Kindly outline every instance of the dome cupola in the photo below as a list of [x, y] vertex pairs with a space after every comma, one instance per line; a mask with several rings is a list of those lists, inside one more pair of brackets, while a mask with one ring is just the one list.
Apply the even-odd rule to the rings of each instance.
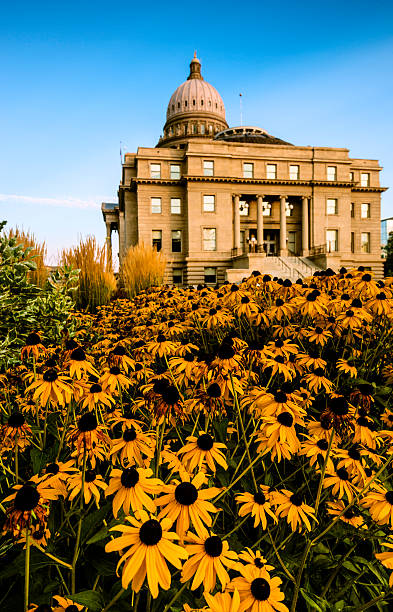
[[202, 138], [212, 138], [219, 132], [227, 128], [224, 103], [220, 95], [214, 87], [203, 79], [201, 72], [201, 63], [195, 53], [190, 65], [190, 72], [187, 80], [178, 87], [172, 95], [168, 104], [163, 137], [160, 141], [158, 146], [172, 146], [173, 141], [184, 140], [197, 137]]

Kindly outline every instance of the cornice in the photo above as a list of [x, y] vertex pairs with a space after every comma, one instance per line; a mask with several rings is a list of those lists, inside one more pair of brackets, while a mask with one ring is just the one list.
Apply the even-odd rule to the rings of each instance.
[[126, 190], [129, 189], [135, 189], [137, 185], [145, 185], [182, 186], [188, 183], [193, 183], [197, 182], [204, 183], [226, 183], [233, 184], [256, 185], [307, 186], [312, 187], [316, 186], [334, 188], [347, 188], [357, 192], [369, 192], [380, 193], [386, 191], [388, 187], [365, 187], [355, 186], [353, 182], [347, 181], [303, 180], [269, 179], [226, 177], [189, 176], [184, 176], [180, 179], [170, 179], [136, 178], [132, 178], [129, 186], [124, 185], [120, 185], [120, 189]]

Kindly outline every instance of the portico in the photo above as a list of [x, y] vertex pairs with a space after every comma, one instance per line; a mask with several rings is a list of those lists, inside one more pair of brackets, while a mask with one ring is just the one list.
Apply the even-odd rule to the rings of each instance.
[[272, 255], [288, 256], [288, 254], [305, 256], [309, 254], [309, 196], [265, 194], [242, 194], [234, 193], [232, 197], [233, 235], [233, 243], [232, 256], [236, 257], [248, 253], [257, 253], [261, 256]]

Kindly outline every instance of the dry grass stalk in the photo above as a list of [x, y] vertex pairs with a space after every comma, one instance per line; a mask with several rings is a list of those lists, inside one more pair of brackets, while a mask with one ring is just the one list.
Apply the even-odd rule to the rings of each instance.
[[36, 266], [36, 269], [29, 272], [28, 277], [29, 281], [41, 288], [44, 287], [49, 274], [49, 271], [45, 263], [47, 255], [47, 248], [45, 242], [39, 242], [34, 235], [34, 234], [29, 231], [20, 230], [17, 226], [15, 229], [10, 229], [8, 233], [8, 238], [17, 238], [17, 243], [22, 244], [24, 248], [31, 248], [29, 256]]
[[141, 291], [150, 287], [160, 285], [163, 281], [166, 263], [163, 254], [150, 246], [141, 243], [129, 248], [126, 255], [123, 260], [120, 272], [122, 284], [128, 297], [131, 298]]
[[98, 306], [108, 302], [116, 290], [117, 286], [115, 275], [113, 274], [111, 262], [108, 256], [106, 247], [98, 244], [95, 237], [89, 236], [84, 239], [81, 239], [78, 245], [62, 251], [61, 258], [61, 262], [74, 268], [80, 270], [79, 279], [79, 285], [76, 297], [78, 307], [93, 310]]

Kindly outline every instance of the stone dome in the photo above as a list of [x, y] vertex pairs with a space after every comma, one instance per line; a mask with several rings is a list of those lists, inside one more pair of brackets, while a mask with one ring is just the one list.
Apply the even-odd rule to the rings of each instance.
[[203, 79], [201, 72], [201, 64], [195, 53], [190, 65], [190, 74], [185, 82], [180, 85], [171, 96], [167, 110], [167, 121], [178, 115], [186, 113], [208, 113], [216, 116], [225, 121], [225, 109], [223, 101], [220, 95], [214, 87]]
[[225, 118], [225, 107], [221, 97], [215, 88], [204, 80], [201, 74], [201, 63], [195, 53], [190, 65], [190, 73], [186, 81], [177, 88], [171, 97], [167, 108], [166, 121], [163, 130], [163, 135], [156, 146], [179, 146], [193, 138], [202, 138], [212, 139], [214, 135], [229, 127]]

